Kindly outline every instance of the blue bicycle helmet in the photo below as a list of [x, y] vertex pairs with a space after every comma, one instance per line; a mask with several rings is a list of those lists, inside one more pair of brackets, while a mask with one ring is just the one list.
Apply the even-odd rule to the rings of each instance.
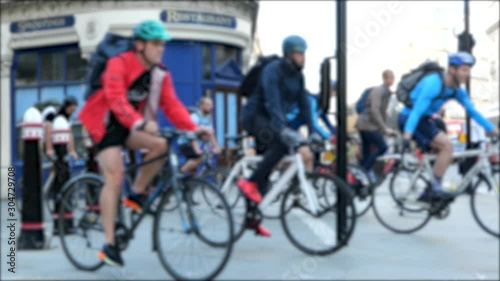
[[172, 39], [172, 37], [165, 27], [161, 22], [154, 20], [146, 20], [136, 25], [133, 31], [133, 37], [137, 39], [148, 40], [158, 40], [167, 41]]
[[466, 52], [455, 52], [457, 53], [453, 53], [449, 54], [449, 63], [447, 64], [455, 66], [468, 65], [472, 66], [475, 64], [475, 60], [473, 56], [470, 54]]
[[301, 37], [296, 35], [292, 35], [287, 37], [283, 40], [282, 46], [283, 54], [285, 54], [291, 52], [299, 52], [304, 53], [307, 49], [307, 44], [305, 40]]
[[332, 89], [336, 89], [337, 82], [335, 81], [337, 80], [331, 80], [331, 82], [330, 86]]

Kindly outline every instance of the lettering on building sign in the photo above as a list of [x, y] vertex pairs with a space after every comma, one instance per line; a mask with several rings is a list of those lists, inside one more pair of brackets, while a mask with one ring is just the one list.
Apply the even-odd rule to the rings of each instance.
[[10, 26], [11, 33], [18, 33], [38, 31], [43, 30], [47, 30], [61, 28], [73, 26], [75, 21], [73, 16], [61, 16], [63, 17], [58, 17], [38, 19], [13, 22], [12, 22]]
[[169, 23], [177, 23], [192, 24], [207, 25], [223, 27], [228, 28], [236, 28], [236, 18], [224, 15], [213, 14], [209, 13], [193, 12], [185, 11], [167, 10], [162, 12], [160, 16], [162, 21]]

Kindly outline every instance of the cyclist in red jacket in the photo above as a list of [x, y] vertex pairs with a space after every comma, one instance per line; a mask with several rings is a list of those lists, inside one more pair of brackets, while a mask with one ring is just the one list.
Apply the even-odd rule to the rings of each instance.
[[[176, 96], [171, 75], [167, 70], [160, 65], [162, 59], [166, 41], [170, 40], [171, 36], [160, 21], [148, 20], [137, 25], [133, 30], [135, 49], [130, 51], [124, 52], [108, 60], [101, 78], [103, 87], [90, 96], [78, 117], [94, 141], [105, 182], [100, 198], [100, 208], [104, 227], [106, 244], [97, 255], [108, 264], [115, 266], [124, 266], [119, 249], [115, 244], [114, 227], [118, 204], [124, 173], [123, 161], [121, 152], [123, 145], [132, 150], [147, 149], [148, 153], [143, 160], [146, 161], [165, 153], [168, 145], [165, 139], [159, 136], [156, 116], [158, 105], [162, 108], [169, 120], [179, 129], [194, 131], [199, 134], [212, 134], [210, 130], [197, 127], [192, 121], [188, 111]], [[163, 165], [163, 161], [155, 161], [141, 169], [136, 178], [130, 195], [124, 203], [138, 213], [142, 212], [141, 204], [147, 198], [143, 193], [147, 185]]]

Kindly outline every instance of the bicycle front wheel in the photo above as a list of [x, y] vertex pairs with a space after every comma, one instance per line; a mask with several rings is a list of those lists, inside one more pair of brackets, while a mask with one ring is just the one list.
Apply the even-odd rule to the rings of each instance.
[[429, 184], [421, 175], [412, 183], [409, 182], [413, 172], [401, 169], [391, 174], [390, 184], [381, 184], [372, 191], [373, 200], [372, 204], [374, 213], [378, 221], [386, 228], [396, 233], [409, 234], [417, 231], [424, 227], [429, 221], [431, 217], [428, 207], [424, 207], [416, 201], [418, 197], [425, 189]]
[[481, 228], [490, 234], [496, 237], [500, 237], [500, 171], [496, 171], [493, 175], [495, 187], [491, 185], [484, 175], [480, 175], [478, 180], [476, 182], [471, 195], [471, 208], [473, 216]]
[[[320, 173], [312, 173], [307, 176], [307, 180], [310, 184], [318, 199], [320, 207], [319, 214], [313, 214], [309, 206], [309, 201], [296, 180], [285, 193], [281, 205], [281, 220], [282, 226], [287, 237], [292, 244], [300, 250], [311, 255], [327, 255], [335, 252], [347, 244], [354, 230], [356, 219], [356, 212], [351, 193], [345, 183], [341, 180], [332, 176]], [[345, 204], [346, 223], [339, 233], [338, 217], [337, 214], [339, 209], [337, 199], [339, 195]]]
[[[203, 179], [207, 181], [216, 185], [216, 186], [220, 190], [229, 175], [231, 170], [225, 167], [217, 167], [207, 171], [203, 176], [202, 174]], [[232, 209], [237, 203], [241, 196], [237, 188], [232, 188], [224, 194], [226, 200]]]
[[[182, 184], [182, 191], [170, 190], [164, 197], [156, 212], [154, 224], [154, 237], [161, 263], [169, 274], [177, 280], [207, 280], [215, 278], [223, 269], [227, 262], [232, 251], [233, 239], [233, 225], [231, 211], [224, 197], [214, 185], [199, 179], [186, 179]], [[173, 209], [168, 205], [176, 206]]]
[[105, 180], [94, 174], [84, 174], [68, 181], [62, 189], [64, 193], [60, 202], [59, 213], [59, 217], [57, 225], [61, 242], [65, 255], [75, 267], [81, 270], [94, 271], [101, 267], [103, 263], [96, 255], [104, 243], [104, 233], [99, 206], [99, 197]]

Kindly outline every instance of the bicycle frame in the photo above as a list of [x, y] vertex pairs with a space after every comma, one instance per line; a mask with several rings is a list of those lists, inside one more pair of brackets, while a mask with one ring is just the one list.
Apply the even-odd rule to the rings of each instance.
[[[261, 211], [268, 207], [273, 201], [277, 199], [278, 195], [283, 192], [288, 188], [288, 182], [296, 175], [298, 175], [301, 190], [306, 196], [311, 211], [314, 215], [318, 215], [320, 211], [319, 202], [314, 190], [306, 179], [306, 173], [303, 161], [301, 156], [298, 152], [294, 154], [287, 156], [283, 159], [282, 159], [278, 165], [285, 164], [290, 164], [286, 170], [281, 176], [279, 180], [273, 186], [264, 197], [262, 202], [258, 206]], [[222, 186], [221, 193], [226, 194], [232, 187], [236, 188], [232, 183], [237, 176], [243, 173], [243, 177], [249, 177], [251, 172], [250, 166], [258, 163], [263, 160], [263, 156], [245, 156], [237, 162]]]
[[[478, 161], [475, 163], [463, 177], [456, 191], [450, 191], [449, 193], [455, 196], [466, 192], [469, 185], [480, 175], [484, 175], [487, 181], [493, 186], [495, 186], [488, 159], [490, 152], [479, 149], [475, 149], [462, 152], [456, 152], [452, 154], [453, 159], [457, 159], [473, 157], [479, 157]], [[419, 176], [423, 176], [428, 182], [432, 182], [433, 176], [433, 168], [430, 162], [438, 157], [433, 154], [423, 154], [420, 164], [412, 174], [410, 180], [410, 186], [413, 187]], [[402, 165], [404, 166], [408, 156], [397, 154], [393, 155], [385, 155], [378, 159], [395, 159], [402, 160]]]
[[[196, 220], [191, 212], [190, 208], [185, 208], [186, 203], [183, 199], [183, 190], [179, 185], [180, 177], [178, 171], [179, 162], [177, 154], [169, 146], [168, 151], [165, 153], [151, 159], [138, 164], [131, 165], [124, 171], [130, 183], [132, 182], [131, 173], [138, 170], [141, 167], [164, 158], [168, 157], [168, 161], [164, 165], [159, 172], [161, 173], [160, 179], [158, 182], [156, 190], [149, 196], [143, 208], [144, 211], [139, 215], [139, 217], [131, 221], [131, 225], [127, 232], [131, 235], [134, 232], [144, 217], [151, 210], [151, 206], [158, 197], [164, 198], [169, 191], [173, 191], [179, 205], [179, 210], [181, 217], [181, 222], [185, 231], [188, 232], [192, 231], [192, 226], [190, 226], [188, 222], [192, 222], [196, 228]], [[119, 212], [120, 221], [123, 221], [121, 212]], [[166, 183], [171, 182], [171, 187]], [[187, 214], [182, 210], [187, 209]]]

